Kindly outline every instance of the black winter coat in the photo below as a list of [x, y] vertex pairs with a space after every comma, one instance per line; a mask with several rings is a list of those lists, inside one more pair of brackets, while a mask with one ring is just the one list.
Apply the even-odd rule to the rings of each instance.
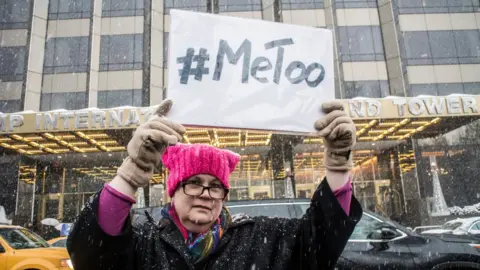
[[130, 218], [126, 223], [121, 235], [111, 236], [103, 232], [97, 221], [97, 213], [99, 193], [93, 196], [86, 205], [75, 224], [68, 238], [67, 245], [75, 270], [111, 269], [115, 270], [192, 269], [226, 269], [231, 270], [250, 269], [332, 269], [337, 261], [362, 214], [361, 206], [356, 199], [352, 198], [350, 216], [347, 216], [332, 192], [325, 179], [319, 186], [313, 196], [310, 207], [301, 219], [293, 219], [262, 217], [248, 217], [244, 215], [234, 215], [230, 226], [225, 233], [217, 250], [201, 263], [194, 265], [189, 255], [181, 233], [173, 223], [166, 219], [154, 221], [154, 218], [142, 225], [131, 225]]

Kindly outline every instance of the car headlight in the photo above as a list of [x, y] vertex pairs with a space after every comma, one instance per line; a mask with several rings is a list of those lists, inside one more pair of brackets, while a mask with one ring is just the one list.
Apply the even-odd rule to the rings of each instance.
[[73, 266], [72, 261], [71, 263], [71, 259], [61, 259], [60, 261], [60, 265], [63, 267], [69, 267], [70, 269], [74, 269]]

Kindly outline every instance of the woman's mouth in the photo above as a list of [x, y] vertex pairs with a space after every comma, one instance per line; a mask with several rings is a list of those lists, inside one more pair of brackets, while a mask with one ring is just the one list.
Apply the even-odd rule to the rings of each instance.
[[212, 210], [208, 207], [200, 205], [196, 205], [192, 207], [194, 208], [203, 209], [209, 211], [210, 211]]

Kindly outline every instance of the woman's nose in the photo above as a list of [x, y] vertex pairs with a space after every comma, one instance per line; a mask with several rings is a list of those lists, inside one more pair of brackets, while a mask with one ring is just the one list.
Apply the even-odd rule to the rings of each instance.
[[211, 199], [210, 194], [209, 196], [209, 191], [208, 189], [204, 189], [200, 195], [197, 197], [204, 199]]

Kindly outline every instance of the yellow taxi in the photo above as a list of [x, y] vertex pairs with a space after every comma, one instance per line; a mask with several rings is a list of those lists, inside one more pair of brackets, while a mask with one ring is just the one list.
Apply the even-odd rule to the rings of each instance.
[[51, 247], [44, 239], [27, 229], [19, 226], [0, 225], [0, 270], [25, 270], [29, 269], [48, 270], [68, 270], [73, 269], [73, 267], [66, 248]]

